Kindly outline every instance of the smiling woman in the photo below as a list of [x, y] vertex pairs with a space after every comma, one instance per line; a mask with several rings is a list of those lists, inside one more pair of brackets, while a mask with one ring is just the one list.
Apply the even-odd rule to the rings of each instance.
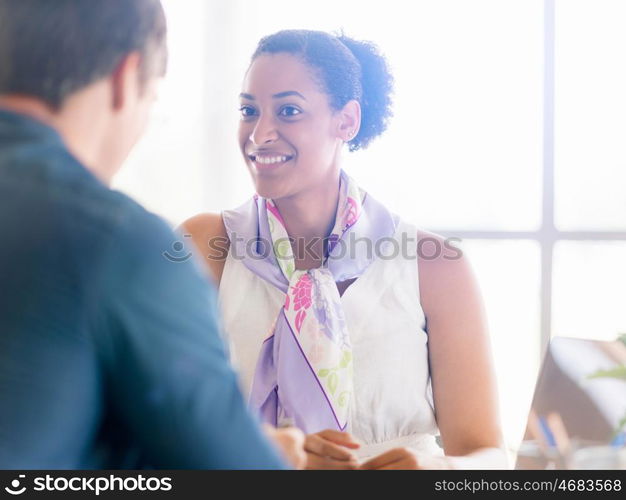
[[[308, 434], [306, 445], [310, 468], [419, 468], [452, 466], [445, 456], [480, 455], [484, 449], [496, 450], [501, 442], [488, 338], [480, 295], [469, 265], [458, 249], [422, 252], [425, 242], [447, 249], [441, 237], [423, 232], [401, 219], [363, 190], [342, 169], [342, 151], [362, 149], [385, 130], [390, 114], [391, 77], [386, 62], [373, 44], [317, 31], [287, 30], [261, 39], [244, 78], [240, 106], [239, 146], [258, 194], [236, 210], [196, 216], [183, 224], [203, 253], [220, 237], [229, 240], [228, 251], [211, 254], [207, 265], [219, 284], [224, 323], [252, 410], [273, 426], [297, 425]], [[503, 466], [503, 454], [495, 453], [485, 460], [482, 466]], [[440, 432], [444, 450], [435, 442]]]

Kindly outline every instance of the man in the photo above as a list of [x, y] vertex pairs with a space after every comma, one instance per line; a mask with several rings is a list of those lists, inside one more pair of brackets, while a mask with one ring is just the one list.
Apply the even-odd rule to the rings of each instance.
[[[164, 223], [125, 196], [106, 187], [144, 129], [166, 62], [166, 24], [159, 0], [0, 0], [0, 349], [0, 469], [159, 468], [283, 468], [283, 459], [266, 439], [247, 412], [219, 337], [214, 290], [207, 285], [193, 262], [174, 263], [162, 256], [178, 239]], [[296, 465], [302, 465], [302, 435], [297, 431], [271, 432]]]

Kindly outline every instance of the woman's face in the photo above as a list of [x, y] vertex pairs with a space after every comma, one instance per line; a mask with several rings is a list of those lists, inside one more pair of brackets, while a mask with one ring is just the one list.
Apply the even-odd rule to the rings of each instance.
[[260, 55], [252, 63], [246, 75], [240, 99], [241, 115], [239, 130], [240, 147], [258, 193], [263, 197], [276, 199], [294, 196], [303, 191], [324, 185], [331, 185], [338, 175], [338, 159], [343, 141], [341, 135], [340, 116], [330, 108], [328, 96], [322, 92], [309, 67], [297, 57], [286, 53]]

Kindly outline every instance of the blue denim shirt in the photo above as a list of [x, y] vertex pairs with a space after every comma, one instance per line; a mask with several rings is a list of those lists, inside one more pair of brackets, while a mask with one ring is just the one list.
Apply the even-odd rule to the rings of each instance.
[[176, 257], [176, 236], [163, 221], [125, 196], [104, 186], [67, 151], [59, 135], [52, 129], [28, 117], [0, 110], [0, 469], [165, 468], [283, 468], [283, 464], [247, 412], [233, 372], [228, 363], [217, 323], [216, 291], [205, 281], [192, 259], [174, 263], [163, 256], [166, 251]]

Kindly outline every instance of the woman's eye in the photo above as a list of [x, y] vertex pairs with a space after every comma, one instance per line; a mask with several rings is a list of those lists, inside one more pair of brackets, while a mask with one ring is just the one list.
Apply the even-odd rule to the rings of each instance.
[[279, 111], [279, 115], [287, 117], [291, 117], [296, 116], [302, 113], [299, 109], [293, 106], [285, 106]]
[[254, 108], [250, 106], [244, 105], [239, 108], [242, 117], [245, 118], [249, 117], [254, 116], [256, 112]]

